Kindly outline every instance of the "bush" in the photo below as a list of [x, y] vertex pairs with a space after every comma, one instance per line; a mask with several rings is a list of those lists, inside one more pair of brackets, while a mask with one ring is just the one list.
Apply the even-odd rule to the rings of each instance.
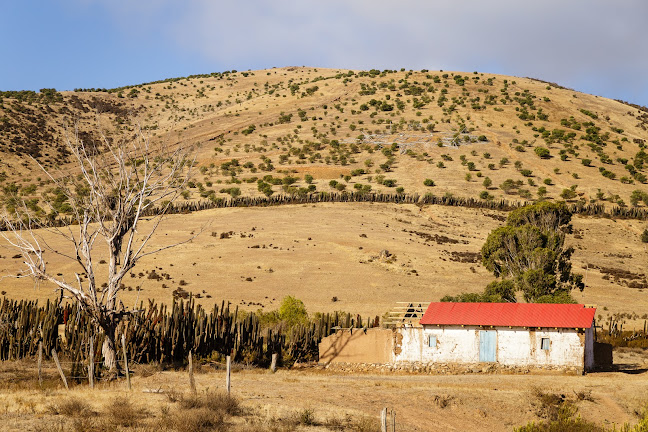
[[534, 150], [538, 157], [539, 156], [541, 158], [546, 159], [550, 157], [550, 152], [547, 148], [543, 147], [536, 147]]
[[430, 187], [435, 186], [435, 182], [431, 179], [427, 178], [429, 179], [425, 179], [423, 183], [424, 185]]
[[145, 409], [138, 407], [132, 403], [132, 401], [124, 397], [117, 397], [105, 406], [104, 411], [105, 415], [110, 418], [110, 422], [117, 426], [128, 427], [137, 426], [139, 422], [149, 414]]
[[50, 413], [56, 415], [62, 415], [72, 417], [87, 416], [93, 413], [90, 406], [86, 401], [73, 397], [62, 399], [59, 403], [48, 406], [47, 408]]
[[648, 229], [645, 229], [642, 234], [641, 237], [641, 241], [644, 243], [648, 243]]
[[563, 189], [563, 190], [560, 195], [561, 197], [562, 198], [566, 200], [573, 199], [577, 196], [576, 192], [574, 190], [570, 189]]
[[293, 326], [297, 324], [304, 323], [308, 320], [308, 315], [304, 303], [300, 300], [292, 296], [286, 296], [282, 301], [279, 311], [279, 315], [280, 319], [290, 326]]

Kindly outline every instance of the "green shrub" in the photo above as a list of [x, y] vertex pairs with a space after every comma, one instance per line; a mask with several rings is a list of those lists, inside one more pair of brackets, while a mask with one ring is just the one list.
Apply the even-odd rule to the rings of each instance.
[[424, 180], [423, 184], [426, 186], [430, 187], [435, 186], [435, 182], [431, 179], [428, 178]]
[[543, 147], [536, 147], [534, 150], [537, 156], [538, 156], [541, 158], [546, 159], [550, 157], [550, 152], [547, 148]]
[[304, 303], [300, 300], [292, 296], [286, 296], [282, 301], [281, 305], [279, 308], [279, 318], [290, 326], [307, 322], [308, 316]]

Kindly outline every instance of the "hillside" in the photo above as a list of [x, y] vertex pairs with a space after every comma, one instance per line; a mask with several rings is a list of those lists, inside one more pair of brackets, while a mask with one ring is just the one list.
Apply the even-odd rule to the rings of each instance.
[[[485, 197], [516, 199], [559, 198], [565, 189], [574, 188], [562, 196], [574, 200], [620, 202], [629, 206], [631, 193], [646, 181], [644, 153], [648, 115], [644, 108], [581, 93], [536, 80], [476, 73], [380, 71], [363, 72], [301, 68], [287, 68], [248, 72], [232, 72], [177, 79], [107, 91], [44, 92], [4, 92], [0, 105], [0, 145], [8, 181], [17, 180], [27, 194], [47, 189], [47, 185], [21, 174], [32, 167], [24, 155], [31, 155], [46, 166], [66, 161], [63, 127], [77, 121], [81, 140], [98, 141], [97, 112], [102, 130], [111, 135], [118, 130], [134, 130], [135, 123], [150, 131], [153, 140], [196, 145], [200, 174], [187, 199], [227, 197], [227, 192], [255, 195], [286, 190], [293, 193], [309, 186], [303, 176], [311, 174], [316, 191], [331, 191], [330, 180], [339, 181], [338, 189], [394, 192], [399, 186], [407, 193], [428, 193], [476, 197], [485, 190], [484, 178], [492, 180]], [[425, 179], [433, 180], [435, 186], [424, 186]], [[270, 174], [262, 186], [256, 183]]]
[[[19, 92], [0, 93], [0, 165], [5, 206], [17, 195], [33, 199], [55, 192], [28, 155], [46, 167], [73, 173], [64, 145], [65, 129], [76, 122], [80, 138], [101, 148], [99, 128], [111, 139], [123, 132], [133, 134], [139, 124], [155, 142], [195, 146], [198, 170], [183, 199], [190, 201], [315, 192], [382, 192], [520, 201], [543, 199], [644, 208], [648, 199], [632, 191], [646, 191], [648, 109], [582, 93], [537, 80], [488, 74], [439, 71], [352, 71], [295, 67], [245, 72], [229, 72], [174, 79], [111, 90]], [[489, 231], [503, 222], [505, 212], [451, 207], [353, 203], [211, 210], [171, 218], [165, 234], [184, 235], [211, 219], [213, 236], [206, 232], [193, 243], [145, 263], [124, 297], [129, 302], [153, 297], [168, 302], [178, 288], [199, 295], [205, 305], [224, 298], [251, 309], [274, 306], [287, 293], [303, 298], [310, 310], [340, 309], [380, 315], [397, 300], [432, 300], [460, 291], [479, 291], [492, 277], [479, 263], [478, 252]], [[645, 266], [648, 254], [640, 238], [646, 221], [577, 217], [570, 242], [576, 246], [575, 267], [586, 274], [587, 289], [577, 299], [609, 308], [610, 312], [646, 313], [648, 306]], [[28, 281], [5, 280], [0, 284], [8, 296], [51, 297], [49, 289], [34, 290]], [[157, 267], [171, 274], [169, 283], [145, 277], [146, 273]], [[8, 256], [0, 258], [4, 272], [14, 272], [19, 261]], [[376, 258], [384, 249], [397, 257], [389, 263]], [[65, 272], [73, 268], [60, 263]]]

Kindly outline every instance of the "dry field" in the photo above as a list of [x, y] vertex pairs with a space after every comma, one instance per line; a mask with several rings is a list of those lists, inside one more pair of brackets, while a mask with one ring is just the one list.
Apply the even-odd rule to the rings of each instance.
[[[621, 372], [590, 373], [585, 376], [554, 374], [503, 375], [495, 374], [453, 375], [379, 374], [357, 374], [335, 373], [319, 368], [280, 370], [276, 373], [234, 365], [232, 377], [232, 394], [242, 403], [237, 415], [226, 416], [224, 430], [249, 431], [376, 431], [380, 410], [387, 407], [396, 411], [398, 430], [427, 432], [440, 431], [505, 431], [534, 420], [541, 421], [548, 407], [539, 398], [540, 394], [555, 395], [575, 404], [582, 418], [610, 428], [635, 422], [648, 400], [648, 357], [643, 353], [625, 351], [615, 353], [617, 363], [623, 363]], [[47, 370], [43, 391], [38, 388], [33, 364], [5, 362], [1, 366], [0, 419], [6, 431], [115, 430], [121, 423], [123, 430], [166, 430], [191, 431], [196, 424], [197, 402], [177, 401], [183, 395], [189, 398], [189, 379], [185, 371], [160, 371], [150, 366], [136, 367], [132, 391], [128, 391], [124, 381], [101, 384], [93, 391], [85, 383], [74, 385], [67, 392], [61, 385], [54, 370]], [[195, 377], [199, 398], [217, 394], [224, 389], [224, 372], [209, 365], [202, 365]], [[184, 422], [181, 426], [172, 419], [180, 419]], [[108, 414], [111, 410], [118, 411], [114, 417]]]
[[[160, 245], [177, 241], [203, 229], [203, 233], [190, 243], [148, 258], [125, 280], [126, 289], [121, 296], [128, 307], [150, 299], [169, 304], [178, 289], [197, 295], [201, 304], [208, 308], [225, 300], [249, 310], [277, 308], [283, 296], [292, 295], [303, 300], [311, 313], [340, 310], [374, 316], [382, 315], [399, 301], [437, 301], [445, 295], [466, 291], [480, 292], [493, 277], [480, 263], [477, 255], [489, 232], [501, 224], [507, 213], [485, 210], [438, 206], [427, 206], [422, 209], [413, 205], [346, 203], [292, 205], [267, 208], [234, 208], [209, 210], [186, 215], [173, 215], [166, 221], [154, 243]], [[574, 221], [574, 234], [568, 238], [576, 250], [573, 259], [574, 268], [586, 275], [586, 290], [575, 295], [579, 302], [599, 305], [598, 315], [624, 312], [636, 314], [640, 326], [648, 310], [648, 290], [628, 287], [633, 282], [643, 281], [648, 254], [636, 235], [644, 227], [639, 221], [576, 217]], [[42, 299], [55, 297], [52, 287], [44, 284], [36, 288], [30, 279], [3, 278], [0, 289], [12, 298]], [[48, 265], [73, 280], [74, 263], [51, 254]], [[7, 250], [0, 259], [0, 268], [7, 274], [16, 273], [21, 263]], [[380, 251], [389, 251], [390, 257], [380, 257]]]

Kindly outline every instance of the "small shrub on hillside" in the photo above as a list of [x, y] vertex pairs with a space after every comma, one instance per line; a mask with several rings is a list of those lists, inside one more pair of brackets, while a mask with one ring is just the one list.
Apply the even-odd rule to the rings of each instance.
[[429, 179], [425, 179], [423, 183], [424, 185], [430, 187], [435, 186], [435, 182], [431, 179], [427, 178]]
[[538, 156], [541, 158], [546, 159], [550, 157], [550, 152], [547, 148], [543, 147], [536, 147], [534, 150], [537, 156]]
[[644, 243], [648, 243], [648, 229], [645, 229], [642, 234], [641, 237], [641, 241]]

